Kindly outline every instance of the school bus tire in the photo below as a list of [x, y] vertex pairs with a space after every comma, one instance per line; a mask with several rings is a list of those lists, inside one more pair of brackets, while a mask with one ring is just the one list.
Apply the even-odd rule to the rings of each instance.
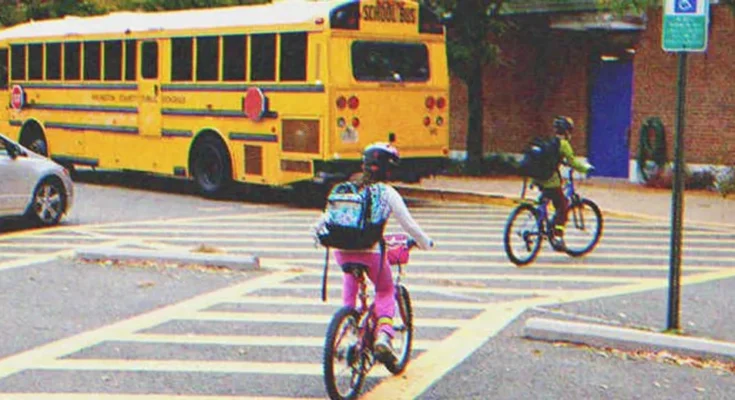
[[48, 157], [48, 145], [42, 129], [36, 122], [27, 122], [22, 129], [19, 139], [19, 143], [33, 152], [43, 156]]
[[221, 195], [232, 183], [231, 158], [225, 145], [218, 137], [212, 136], [205, 136], [195, 142], [190, 155], [190, 171], [199, 192], [206, 197], [215, 197]]

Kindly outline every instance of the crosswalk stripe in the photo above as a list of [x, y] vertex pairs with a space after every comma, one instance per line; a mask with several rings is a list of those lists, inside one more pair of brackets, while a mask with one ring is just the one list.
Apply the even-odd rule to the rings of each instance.
[[[284, 397], [262, 396], [263, 395], [253, 396], [198, 395], [168, 394], [138, 394], [126, 393], [122, 394], [114, 393], [81, 393], [77, 392], [67, 393], [16, 393], [2, 392], [2, 400], [295, 400], [294, 398]], [[298, 397], [299, 400], [322, 400], [322, 398], [314, 398]]]
[[[217, 335], [177, 335], [155, 334], [131, 334], [115, 337], [110, 339], [115, 341], [139, 343], [180, 344], [203, 344], [226, 345], [259, 346], [286, 347], [323, 347], [325, 342], [325, 337], [272, 336], [251, 336]], [[427, 350], [440, 344], [440, 340], [415, 340], [412, 347], [416, 350]]]
[[[280, 362], [217, 361], [199, 360], [194, 361], [182, 360], [155, 360], [133, 359], [55, 359], [38, 363], [33, 366], [33, 370], [64, 370], [87, 371], [125, 371], [148, 372], [187, 372], [210, 373], [240, 373], [263, 374], [320, 376], [324, 373], [321, 362], [310, 363]], [[386, 376], [390, 373], [377, 368], [372, 376]]]
[[[494, 294], [547, 296], [550, 297], [557, 296], [573, 291], [566, 289], [545, 289], [529, 288], [525, 289], [515, 288], [479, 287], [454, 286], [446, 285], [442, 286], [411, 284], [410, 289], [410, 293], [442, 293], [445, 291], [449, 292], [479, 294]], [[298, 283], [284, 283], [280, 285], [272, 287], [285, 290], [308, 289], [320, 289], [322, 284]]]
[[[185, 316], [180, 316], [180, 320], [213, 321], [259, 322], [284, 322], [306, 324], [328, 324], [333, 315], [325, 314], [308, 314], [304, 313], [296, 314], [292, 314], [280, 312], [276, 314], [272, 313], [227, 312], [205, 311]], [[461, 319], [452, 319], [422, 318], [416, 317], [414, 320], [414, 325], [420, 327], [430, 327], [455, 328], [461, 325], [465, 321]]]
[[[328, 298], [326, 302], [321, 302], [321, 300], [301, 297], [256, 296], [258, 297], [244, 297], [233, 299], [229, 299], [228, 303], [244, 304], [271, 305], [291, 305], [295, 306], [312, 305], [324, 305], [338, 307], [342, 305], [341, 299], [335, 298]], [[487, 303], [452, 301], [439, 301], [416, 299], [412, 298], [411, 302], [414, 308], [431, 309], [478, 310], [483, 310], [487, 308]]]

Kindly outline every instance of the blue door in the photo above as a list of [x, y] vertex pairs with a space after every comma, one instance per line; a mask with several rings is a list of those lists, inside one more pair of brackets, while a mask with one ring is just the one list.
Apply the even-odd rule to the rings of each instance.
[[631, 108], [633, 65], [631, 60], [614, 60], [612, 61], [599, 61], [593, 69], [591, 95], [591, 106], [590, 127], [588, 141], [588, 159], [595, 167], [595, 175], [610, 177], [629, 177], [629, 132], [631, 121]]

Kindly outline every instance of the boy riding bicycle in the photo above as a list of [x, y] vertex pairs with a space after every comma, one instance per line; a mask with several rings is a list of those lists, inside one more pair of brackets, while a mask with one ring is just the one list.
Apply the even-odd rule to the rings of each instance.
[[563, 162], [575, 170], [584, 173], [589, 174], [595, 169], [591, 164], [582, 162], [576, 159], [570, 142], [574, 124], [572, 118], [564, 116], [557, 116], [552, 123], [556, 138], [559, 142], [559, 163], [554, 167], [555, 171], [548, 180], [541, 181], [533, 180], [532, 183], [541, 189], [543, 196], [550, 199], [555, 209], [555, 213], [553, 218], [554, 240], [552, 243], [553, 248], [557, 250], [563, 251], [565, 247], [564, 239], [564, 235], [567, 217], [568, 201], [562, 189], [561, 175], [558, 169], [559, 164]]

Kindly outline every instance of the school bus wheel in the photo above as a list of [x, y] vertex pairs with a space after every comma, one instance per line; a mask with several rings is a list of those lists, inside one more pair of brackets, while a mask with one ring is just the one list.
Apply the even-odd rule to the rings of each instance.
[[219, 195], [229, 186], [232, 180], [231, 163], [229, 154], [225, 146], [220, 139], [212, 136], [205, 136], [195, 142], [190, 159], [190, 170], [198, 189], [202, 195], [209, 197]]
[[23, 128], [20, 136], [19, 143], [30, 150], [40, 155], [47, 157], [48, 155], [48, 146], [42, 130], [35, 122], [28, 122]]

